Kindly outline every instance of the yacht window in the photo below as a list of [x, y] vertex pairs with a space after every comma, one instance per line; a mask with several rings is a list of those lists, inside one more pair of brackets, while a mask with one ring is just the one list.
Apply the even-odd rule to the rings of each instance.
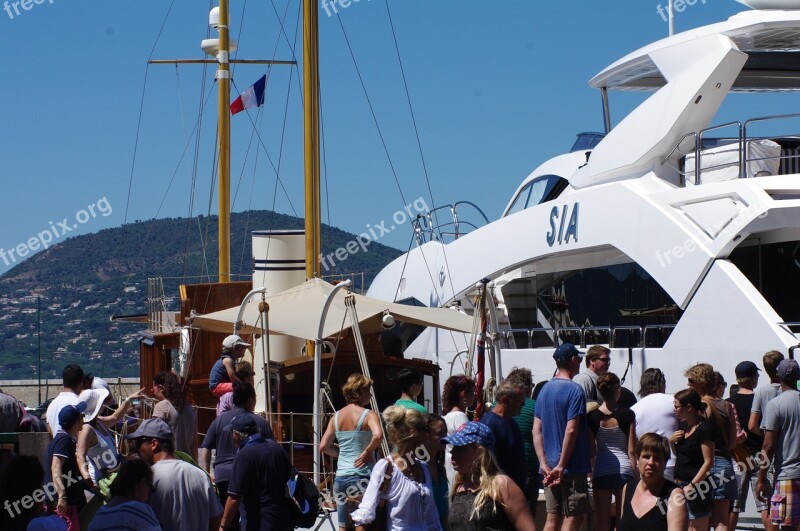
[[531, 187], [531, 182], [521, 190], [512, 204], [507, 211], [505, 215], [509, 215], [527, 208], [528, 197], [530, 193]]
[[506, 212], [504, 216], [529, 208], [556, 198], [565, 189], [568, 184], [567, 180], [561, 177], [554, 175], [546, 175], [537, 178], [526, 185], [520, 192], [512, 204]]

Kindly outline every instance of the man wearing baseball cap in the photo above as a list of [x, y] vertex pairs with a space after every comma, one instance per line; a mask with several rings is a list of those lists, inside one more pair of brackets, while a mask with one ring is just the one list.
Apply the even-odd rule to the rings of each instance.
[[289, 531], [293, 529], [291, 515], [285, 496], [287, 483], [291, 474], [291, 463], [285, 450], [273, 439], [264, 436], [254, 414], [246, 412], [233, 418], [230, 423], [233, 442], [238, 448], [233, 464], [228, 490], [228, 497], [220, 526], [224, 530], [235, 524], [240, 508], [244, 507], [241, 528], [249, 530], [269, 529], [275, 531]]
[[767, 480], [767, 466], [761, 466], [758, 473], [757, 494], [762, 501], [770, 501], [772, 505], [772, 521], [778, 527], [796, 529], [800, 526], [800, 396], [797, 389], [797, 383], [800, 378], [800, 367], [794, 359], [785, 359], [777, 365], [776, 373], [781, 385], [781, 393], [767, 403], [761, 428], [764, 432], [764, 440], [762, 450], [768, 462], [772, 462], [774, 466], [775, 481], [774, 492], [770, 489]]
[[590, 510], [587, 475], [591, 472], [586, 403], [586, 397], [581, 386], [571, 380], [578, 373], [583, 353], [570, 343], [558, 345], [553, 355], [557, 368], [556, 374], [542, 389], [536, 402], [533, 432], [534, 445], [544, 479], [547, 516], [546, 527], [552, 529], [579, 529], [585, 516]]
[[229, 335], [223, 340], [221, 357], [216, 361], [211, 370], [209, 376], [209, 388], [214, 396], [218, 398], [227, 393], [233, 391], [233, 382], [239, 381], [235, 374], [235, 365], [236, 361], [244, 356], [246, 349], [252, 345], [244, 341], [237, 335]]
[[222, 512], [222, 508], [208, 476], [199, 468], [174, 456], [174, 446], [171, 429], [165, 421], [159, 418], [152, 418], [144, 421], [135, 432], [127, 435], [126, 439], [133, 441], [134, 448], [142, 460], [152, 467], [153, 475], [153, 490], [150, 496], [149, 504], [156, 514], [163, 528], [178, 531], [192, 531], [218, 528]]

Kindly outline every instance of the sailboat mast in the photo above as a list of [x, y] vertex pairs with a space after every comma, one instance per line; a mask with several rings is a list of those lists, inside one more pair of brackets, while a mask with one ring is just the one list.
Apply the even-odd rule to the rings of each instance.
[[320, 237], [321, 232], [320, 211], [320, 182], [319, 117], [319, 69], [318, 46], [318, 8], [315, 0], [303, 0], [304, 35], [303, 58], [304, 93], [305, 197], [306, 278], [320, 277], [319, 257], [321, 252]]
[[230, 94], [229, 47], [229, 23], [228, 0], [219, 0], [219, 46], [217, 78], [218, 86], [218, 149], [219, 153], [218, 168], [219, 189], [218, 194], [218, 228], [219, 282], [223, 283], [231, 281], [230, 274], [230, 114], [229, 110]]

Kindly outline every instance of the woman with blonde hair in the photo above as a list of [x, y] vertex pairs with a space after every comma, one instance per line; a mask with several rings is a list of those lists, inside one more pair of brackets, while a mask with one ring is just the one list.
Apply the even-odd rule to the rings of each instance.
[[419, 411], [398, 406], [390, 406], [383, 413], [383, 419], [386, 425], [387, 437], [392, 452], [390, 457], [380, 460], [373, 468], [368, 487], [358, 509], [351, 514], [354, 525], [361, 526], [371, 523], [375, 520], [381, 500], [385, 501], [387, 528], [396, 531], [412, 529], [442, 530], [435, 502], [432, 495], [432, 481], [427, 461], [431, 458], [424, 445], [427, 434], [426, 421]]
[[535, 530], [535, 524], [524, 494], [514, 481], [499, 469], [493, 452], [494, 442], [494, 435], [489, 427], [479, 422], [468, 422], [460, 430], [442, 440], [453, 445], [452, 455], [453, 465], [457, 473], [451, 496], [448, 518], [451, 531], [470, 530], [498, 530], [513, 529], [526, 531]]
[[[380, 446], [383, 436], [381, 425], [377, 413], [366, 408], [370, 401], [373, 381], [362, 374], [351, 374], [341, 389], [347, 405], [338, 411], [330, 421], [320, 443], [320, 449], [324, 454], [338, 458], [333, 492], [337, 507], [337, 513], [340, 530], [346, 529], [347, 515], [347, 502], [358, 502], [363, 494], [370, 477], [374, 463], [374, 451]], [[336, 439], [339, 444], [337, 448], [333, 443]]]

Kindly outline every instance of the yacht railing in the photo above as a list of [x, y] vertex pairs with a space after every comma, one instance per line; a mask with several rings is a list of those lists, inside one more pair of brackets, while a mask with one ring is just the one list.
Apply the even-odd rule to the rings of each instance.
[[647, 339], [649, 334], [657, 331], [659, 332], [658, 339], [654, 344], [661, 346], [665, 343], [669, 336], [668, 334], [666, 338], [663, 338], [663, 334], [665, 330], [670, 330], [670, 333], [676, 326], [676, 324], [662, 324], [658, 325], [648, 325], [644, 326], [644, 330], [643, 345], [648, 347]]
[[[448, 204], [437, 207], [424, 214], [420, 214], [412, 221], [412, 225], [418, 246], [430, 241], [443, 241], [447, 238], [457, 239], [473, 230], [478, 228], [478, 226], [459, 215], [459, 208], [470, 207], [483, 219], [483, 223], [488, 224], [489, 220], [482, 210], [472, 202], [466, 201], [459, 201], [452, 205]], [[439, 223], [437, 213], [447, 211], [446, 221]]]
[[[515, 344], [517, 349], [523, 348], [534, 349], [534, 333], [544, 333], [555, 339], [551, 341], [552, 347], [556, 347], [567, 339], [579, 346], [584, 348], [589, 344], [607, 344], [612, 347], [624, 347], [631, 346], [629, 341], [625, 345], [618, 344], [621, 340], [620, 334], [628, 331], [628, 337], [635, 336], [636, 340], [632, 346], [644, 348], [647, 344], [646, 337], [656, 331], [676, 328], [676, 324], [661, 324], [657, 325], [585, 326], [575, 326], [554, 328], [550, 327], [516, 328], [507, 329], [500, 332], [505, 348], [512, 348], [511, 338], [524, 334], [527, 339], [527, 347], [522, 347]], [[587, 341], [587, 337], [599, 332], [607, 336], [608, 342], [594, 341]], [[577, 336], [577, 341], [572, 339], [571, 335]], [[664, 346], [662, 342], [659, 346]], [[800, 323], [791, 323], [799, 325]]]
[[[797, 133], [773, 135], [758, 135], [752, 134], [754, 126], [766, 123], [800, 119], [800, 113], [795, 113], [751, 118], [744, 122], [734, 121], [710, 127], [697, 132], [687, 133], [677, 142], [666, 158], [667, 164], [681, 176], [681, 185], [692, 183], [696, 185], [703, 184], [702, 174], [712, 171], [736, 166], [736, 177], [743, 178], [759, 176], [759, 171], [766, 171], [771, 174], [770, 170], [756, 170], [752, 166], [748, 172], [748, 164], [756, 164], [778, 159], [780, 167], [793, 168], [800, 165], [800, 127]], [[779, 155], [773, 156], [753, 153], [753, 143], [771, 139], [782, 147]], [[726, 154], [736, 158], [715, 164], [703, 164], [703, 158], [716, 154], [709, 149], [724, 146], [730, 146], [730, 150], [725, 150]], [[724, 128], [735, 128], [730, 136], [721, 137], [711, 137], [710, 133]], [[676, 153], [681, 161], [692, 163], [688, 167], [676, 168], [671, 161], [675, 161]], [[789, 169], [780, 169], [774, 174], [798, 173]], [[691, 139], [690, 144], [687, 151], [687, 139]], [[795, 161], [791, 165], [784, 161]], [[748, 175], [749, 171], [755, 175]]]

